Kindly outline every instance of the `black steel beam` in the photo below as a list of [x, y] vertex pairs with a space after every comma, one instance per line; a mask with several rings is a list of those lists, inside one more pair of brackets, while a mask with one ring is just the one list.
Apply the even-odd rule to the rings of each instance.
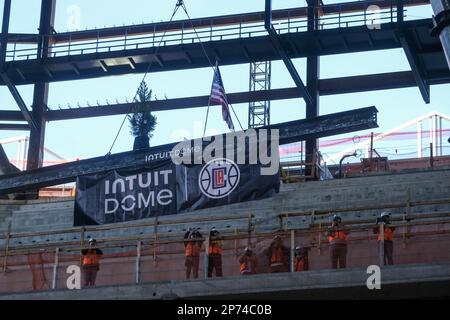
[[[325, 79], [319, 80], [319, 92], [321, 96], [344, 94], [371, 91], [395, 89], [413, 87], [417, 86], [413, 75], [411, 71], [398, 72]], [[115, 104], [59, 110], [50, 110], [46, 112], [46, 121], [52, 121], [69, 120], [87, 118], [109, 116], [127, 114], [133, 105], [129, 103]], [[231, 104], [242, 104], [251, 102], [280, 100], [301, 98], [301, 94], [296, 87], [266, 90], [254, 92], [246, 92], [232, 93], [228, 94], [228, 99]], [[205, 107], [208, 103], [209, 96], [198, 96], [196, 97], [190, 97], [152, 101], [149, 106], [151, 110], [156, 112]], [[25, 121], [20, 111], [6, 111], [0, 111], [0, 121]], [[428, 78], [427, 82], [432, 85], [450, 83], [450, 75], [444, 73], [441, 78], [440, 74], [432, 78]]]
[[272, 9], [271, 0], [266, 0], [266, 10], [265, 27], [270, 37], [271, 42], [273, 47], [277, 52], [284, 63], [286, 67], [294, 82], [300, 91], [307, 105], [313, 104], [312, 98], [310, 93], [304, 84], [293, 63], [288, 55], [280, 38], [272, 24]]
[[[118, 37], [125, 35], [130, 36], [137, 36], [156, 32], [158, 33], [179, 31], [183, 29], [188, 30], [194, 26], [195, 29], [199, 28], [229, 26], [231, 24], [264, 22], [265, 16], [265, 12], [254, 12], [222, 16], [206, 17], [189, 20], [181, 20], [170, 22], [149, 23], [140, 25], [132, 25], [117, 27], [104, 28], [73, 32], [59, 33], [54, 35], [52, 40], [56, 43], [65, 43], [77, 41], [102, 40]], [[366, 0], [331, 4], [327, 4], [321, 7], [321, 14], [325, 16], [329, 15], [358, 12], [365, 11], [370, 5], [375, 5], [383, 9], [387, 9], [391, 7], [391, 1], [381, 0]], [[307, 7], [298, 7], [296, 8], [273, 10], [272, 16], [275, 21], [289, 18], [303, 18], [307, 16]], [[430, 2], [426, 0], [404, 0], [404, 6], [413, 6], [429, 4]], [[27, 36], [27, 41], [31, 41], [31, 37]], [[21, 39], [16, 37], [17, 41]]]
[[25, 124], [5, 123], [0, 123], [0, 130], [4, 130], [9, 131], [7, 130], [16, 131], [29, 131], [30, 129], [29, 125]]
[[1, 71], [3, 71], [5, 60], [6, 62], [6, 54], [8, 42], [9, 24], [10, 20], [11, 4], [11, 0], [5, 0], [4, 3], [3, 17], [2, 24], [2, 30], [0, 48], [0, 61]]
[[21, 112], [19, 111], [0, 110], [0, 121], [25, 121], [25, 120]]
[[[75, 181], [76, 177], [89, 174], [93, 174], [121, 168], [145, 166], [147, 163], [146, 155], [163, 154], [166, 159], [170, 156], [166, 153], [171, 151], [176, 144], [169, 144], [135, 152], [128, 152], [79, 161], [48, 167], [38, 169], [0, 177], [0, 194], [6, 194], [65, 183]], [[282, 123], [265, 127], [265, 129], [280, 129], [280, 144], [284, 144], [309, 138], [316, 138], [373, 128], [377, 127], [377, 109], [374, 107], [369, 107], [327, 115], [308, 120], [300, 120], [286, 123]]]
[[[38, 128], [30, 134], [30, 139], [28, 153], [27, 170], [43, 167], [46, 120], [45, 115], [47, 107], [49, 84], [44, 81], [34, 84], [32, 116]], [[50, 50], [50, 39], [44, 35], [52, 34], [55, 17], [55, 12], [56, 0], [41, 0], [40, 22], [39, 27], [40, 41], [37, 50], [37, 55], [41, 61], [49, 56]], [[44, 69], [51, 79], [53, 79], [52, 72], [43, 64]]]
[[[320, 72], [320, 57], [317, 55], [311, 55], [307, 57], [306, 65], [307, 72], [307, 89], [311, 97], [310, 103], [306, 101], [306, 119], [311, 119], [319, 116], [320, 112], [319, 110], [320, 104], [319, 82]], [[318, 0], [307, 0], [308, 15], [307, 18], [307, 28], [309, 32], [314, 32], [318, 30], [319, 17], [318, 12], [319, 5]], [[306, 176], [312, 176], [314, 165], [312, 165], [314, 161], [315, 153], [318, 149], [318, 139], [307, 139], [305, 142], [305, 161], [311, 164], [305, 167]]]
[[420, 64], [419, 58], [411, 42], [408, 37], [409, 36], [403, 32], [405, 31], [399, 31], [399, 39], [404, 51], [412, 71], [414, 78], [419, 89], [421, 93], [422, 97], [426, 104], [430, 104], [430, 85], [426, 82], [424, 72]]
[[17, 89], [11, 81], [5, 71], [6, 54], [7, 48], [11, 8], [11, 0], [5, 0], [4, 3], [3, 19], [2, 24], [2, 30], [0, 48], [0, 76], [3, 81], [8, 88], [21, 111], [25, 120], [29, 123], [31, 129], [35, 131], [37, 127], [26, 105]]
[[[394, 89], [412, 87], [417, 86], [411, 71], [407, 71], [400, 72], [386, 73], [371, 75], [353, 76], [341, 78], [337, 78], [323, 79], [319, 81], [319, 92], [321, 96], [353, 93], [369, 91]], [[73, 109], [53, 110], [47, 111], [46, 115], [47, 121], [55, 121], [128, 114], [134, 104], [128, 103], [123, 104], [103, 105], [92, 107], [85, 107]], [[234, 105], [260, 101], [269, 101], [301, 98], [301, 94], [296, 86], [290, 88], [263, 90], [255, 92], [246, 92], [232, 93], [228, 94], [228, 99], [230, 103]], [[157, 112], [175, 110], [204, 107], [208, 105], [209, 96], [201, 96], [152, 101], [148, 105], [153, 112]], [[20, 114], [0, 111], [0, 120], [17, 121], [24, 120], [19, 118]], [[437, 84], [450, 83], [450, 76], [445, 79], [431, 81], [432, 84]]]
[[0, 76], [8, 88], [13, 97], [17, 104], [20, 109], [24, 119], [28, 122], [29, 125], [31, 130], [37, 130], [37, 125], [32, 116], [25, 103], [17, 89], [12, 83], [9, 78], [8, 75], [0, 71]]

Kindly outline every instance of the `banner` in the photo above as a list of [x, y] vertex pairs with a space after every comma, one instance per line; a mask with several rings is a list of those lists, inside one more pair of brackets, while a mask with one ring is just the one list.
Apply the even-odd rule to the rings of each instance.
[[170, 158], [166, 159], [161, 157], [157, 160], [148, 162], [145, 167], [121, 170], [113, 170], [106, 173], [79, 177], [77, 181], [74, 222], [74, 226], [108, 224], [176, 214], [235, 203], [260, 199], [268, 197], [279, 191], [280, 180], [279, 172], [270, 175], [262, 174], [262, 164], [236, 164], [236, 161], [225, 158], [216, 158], [207, 163], [187, 165], [174, 163]]

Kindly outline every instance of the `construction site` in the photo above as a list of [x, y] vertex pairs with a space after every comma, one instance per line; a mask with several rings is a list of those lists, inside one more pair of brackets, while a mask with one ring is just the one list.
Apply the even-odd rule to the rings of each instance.
[[[38, 34], [10, 33], [11, 0], [4, 0], [0, 54], [0, 86], [6, 87], [16, 103], [15, 110], [0, 110], [0, 131], [23, 131], [23, 136], [0, 138], [0, 300], [107, 300], [250, 299], [277, 300], [368, 299], [450, 299], [450, 115], [425, 108], [423, 114], [376, 133], [380, 111], [369, 99], [366, 106], [322, 115], [319, 110], [321, 97], [374, 91], [381, 96], [386, 90], [414, 88], [426, 104], [432, 103], [431, 86], [447, 85], [447, 111], [450, 101], [450, 0], [366, 0], [327, 4], [326, 0], [306, 0], [306, 5], [274, 10], [272, 0], [261, 0], [263, 11], [191, 19], [183, 0], [174, 1], [174, 14], [184, 10], [187, 19], [79, 31], [55, 32], [55, 0], [41, 0]], [[75, 108], [49, 108], [48, 92], [53, 83], [95, 79], [100, 85], [105, 77], [160, 73], [211, 67], [215, 70], [211, 95], [155, 100], [144, 105], [144, 111], [166, 112], [177, 118], [179, 110], [207, 108], [222, 104], [222, 115], [230, 133], [142, 147], [135, 145], [132, 151], [100, 155], [94, 158], [65, 159], [63, 150], [51, 150], [45, 145], [47, 123], [118, 115], [127, 117], [135, 111], [137, 101]], [[401, 49], [410, 70], [320, 79], [320, 57], [390, 49]], [[245, 92], [225, 93], [218, 66], [244, 65], [250, 88]], [[306, 107], [304, 119], [294, 115], [286, 122], [275, 123], [271, 114], [271, 102], [302, 98]], [[274, 89], [271, 82], [272, 64], [280, 61], [296, 86]], [[234, 129], [232, 104], [248, 105], [248, 123]], [[408, 17], [408, 9], [427, 6], [434, 14], [426, 18]], [[16, 87], [33, 85], [33, 105], [27, 105]], [[292, 60], [305, 58], [305, 79]], [[369, 277], [379, 269], [380, 277], [372, 283]], [[214, 147], [214, 156], [207, 158], [204, 153]], [[176, 163], [177, 156], [186, 162]]]

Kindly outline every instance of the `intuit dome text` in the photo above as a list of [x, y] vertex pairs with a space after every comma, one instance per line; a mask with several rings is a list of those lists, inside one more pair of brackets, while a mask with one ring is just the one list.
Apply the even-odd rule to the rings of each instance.
[[[278, 192], [280, 181], [279, 172], [268, 175], [260, 161], [246, 161], [240, 162], [224, 154], [211, 160], [190, 164], [176, 163], [170, 159], [152, 159], [147, 157], [145, 166], [134, 167], [120, 170], [112, 170], [105, 173], [78, 177], [75, 203], [74, 226], [108, 224], [176, 214], [201, 209], [241, 202], [266, 198]], [[248, 148], [241, 153], [243, 160], [250, 159]]]

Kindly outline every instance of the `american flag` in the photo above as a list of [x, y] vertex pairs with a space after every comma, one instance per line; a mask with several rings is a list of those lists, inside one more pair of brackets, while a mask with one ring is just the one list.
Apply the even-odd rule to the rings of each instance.
[[222, 107], [222, 115], [223, 119], [227, 124], [230, 130], [234, 131], [234, 125], [231, 116], [226, 95], [223, 84], [219, 68], [217, 65], [214, 75], [210, 99], [210, 102], [220, 104]]

